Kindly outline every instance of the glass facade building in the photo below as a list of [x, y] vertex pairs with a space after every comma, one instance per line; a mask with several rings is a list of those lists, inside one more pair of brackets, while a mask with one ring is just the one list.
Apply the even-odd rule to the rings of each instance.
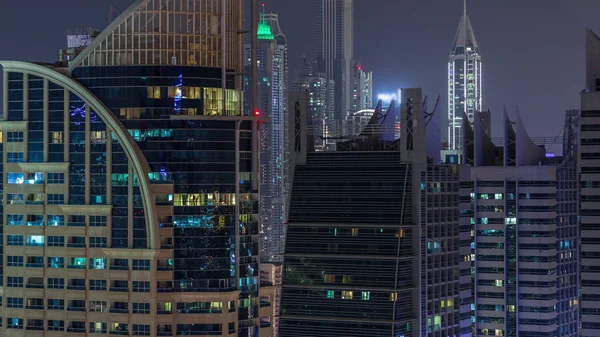
[[103, 31], [65, 67], [11, 61], [3, 62], [6, 112], [0, 126], [2, 133], [2, 172], [4, 200], [1, 216], [6, 253], [2, 257], [2, 282], [4, 288], [1, 335], [35, 334], [34, 330], [127, 335], [164, 336], [195, 335], [270, 336], [272, 310], [262, 310], [259, 276], [258, 117], [243, 114], [242, 80], [234, 74], [243, 72], [243, 37], [236, 33], [243, 30], [243, 9], [238, 1], [138, 0]]
[[[425, 124], [420, 89], [405, 89], [402, 105], [402, 133], [405, 137], [396, 140], [394, 126], [393, 102], [387, 113], [382, 113], [380, 102], [363, 132], [347, 142], [338, 143], [338, 151], [308, 152], [302, 149], [300, 132], [295, 132], [296, 162], [287, 230], [284, 264], [284, 277], [279, 332], [282, 337], [309, 336], [437, 336], [460, 335], [459, 311], [460, 305], [461, 276], [457, 271], [459, 266], [458, 175], [454, 167], [434, 164], [425, 155]], [[296, 123], [296, 131], [301, 128], [301, 123]]]

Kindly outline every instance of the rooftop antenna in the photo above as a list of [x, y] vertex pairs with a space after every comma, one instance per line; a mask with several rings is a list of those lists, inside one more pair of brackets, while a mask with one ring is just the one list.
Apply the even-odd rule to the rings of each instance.
[[468, 33], [467, 31], [468, 27], [467, 22], [467, 0], [464, 0], [463, 3], [463, 19], [464, 41], [464, 45], [466, 49], [467, 41], [467, 37]]

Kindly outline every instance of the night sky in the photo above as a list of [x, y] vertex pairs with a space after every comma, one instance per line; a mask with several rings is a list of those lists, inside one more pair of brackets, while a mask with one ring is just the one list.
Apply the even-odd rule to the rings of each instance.
[[[495, 131], [499, 130], [503, 105], [508, 106], [511, 116], [518, 105], [531, 136], [554, 136], [559, 134], [566, 109], [579, 107], [579, 93], [584, 87], [584, 39], [586, 26], [600, 32], [600, 0], [502, 0], [470, 0], [468, 12], [482, 53], [483, 69], [483, 106], [495, 115]], [[400, 87], [422, 87], [431, 100], [441, 94], [443, 103], [440, 113], [445, 117], [447, 59], [462, 12], [462, 0], [355, 0], [355, 53], [365, 69], [374, 71], [374, 94], [394, 91]], [[84, 27], [105, 28], [108, 18], [108, 6], [113, 5], [120, 10], [126, 9], [134, 0], [38, 0], [16, 1], [2, 0], [0, 6], [0, 59], [53, 62], [57, 57], [57, 50], [66, 45], [65, 32], [67, 28]], [[280, 14], [280, 23], [288, 39], [292, 70], [298, 68], [303, 54], [314, 58], [316, 46], [314, 42], [315, 0], [265, 0], [266, 8]]]

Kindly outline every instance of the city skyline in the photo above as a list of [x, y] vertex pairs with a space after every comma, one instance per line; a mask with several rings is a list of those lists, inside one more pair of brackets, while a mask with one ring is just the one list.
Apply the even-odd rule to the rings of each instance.
[[[600, 22], [594, 17], [600, 10], [600, 3], [593, 0], [579, 0], [576, 6], [557, 0], [532, 0], [525, 3], [515, 0], [502, 2], [469, 1], [469, 12], [479, 40], [486, 41], [483, 57], [487, 60], [484, 70], [487, 79], [484, 91], [484, 110], [492, 109], [495, 126], [502, 122], [501, 113], [504, 104], [512, 108], [518, 104], [533, 137], [558, 135], [562, 127], [564, 110], [579, 107], [578, 96], [571, 93], [583, 90], [584, 71], [580, 69], [571, 69], [559, 66], [582, 61], [585, 40], [580, 36], [586, 27], [600, 31]], [[431, 0], [409, 1], [376, 0], [385, 4], [386, 11], [372, 5], [372, 1], [355, 0], [356, 11], [355, 20], [355, 57], [361, 60], [366, 69], [372, 70], [375, 76], [374, 95], [384, 92], [395, 92], [398, 87], [421, 87], [431, 95], [446, 95], [447, 79], [439, 73], [446, 73], [448, 51], [456, 31], [456, 23], [462, 12], [462, 0], [448, 1]], [[102, 29], [106, 26], [109, 4], [123, 11], [133, 0], [98, 0], [91, 4], [70, 0], [62, 0], [59, 7], [55, 2], [33, 0], [28, 2], [12, 2], [0, 12], [0, 40], [4, 43], [0, 53], [0, 59], [14, 59], [30, 61], [55, 60], [58, 46], [64, 46], [64, 29], [76, 27], [90, 27]], [[288, 37], [291, 69], [301, 69], [303, 53], [312, 58], [316, 53], [314, 40], [315, 6], [314, 1], [280, 0], [265, 0], [266, 9], [280, 14], [283, 29]], [[369, 53], [369, 48], [380, 47], [368, 38], [376, 35], [394, 42], [382, 47], [391, 53]], [[39, 10], [29, 13], [27, 23], [17, 14], [28, 9], [32, 6]], [[534, 62], [522, 62], [523, 59], [534, 59], [539, 52], [548, 55]], [[50, 27], [45, 24], [47, 15], [54, 16], [56, 24]], [[536, 120], [543, 117], [550, 125], [548, 131]], [[427, 48], [427, 53], [414, 53], [415, 48]], [[377, 13], [377, 24], [373, 25], [369, 17]], [[47, 33], [42, 40], [38, 37], [42, 31]], [[396, 15], [401, 15], [403, 20], [392, 20]], [[445, 101], [439, 109], [446, 111]], [[531, 18], [537, 23], [531, 28]], [[445, 124], [439, 128], [445, 133]], [[544, 71], [552, 67], [554, 72]], [[511, 47], [520, 51], [515, 53]]]

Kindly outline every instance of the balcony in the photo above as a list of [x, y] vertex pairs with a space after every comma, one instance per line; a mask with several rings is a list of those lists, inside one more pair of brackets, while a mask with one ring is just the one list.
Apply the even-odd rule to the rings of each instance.
[[67, 307], [67, 311], [74, 311], [85, 312], [85, 307], [81, 307], [69, 306]]
[[126, 271], [130, 269], [129, 268], [128, 266], [115, 265], [111, 265], [109, 269], [112, 270], [122, 270]]
[[126, 309], [118, 308], [110, 308], [110, 313], [127, 314], [129, 314], [129, 310], [125, 308]]
[[86, 225], [86, 223], [84, 222], [67, 222], [67, 226], [76, 227], [85, 227]]
[[111, 335], [118, 335], [129, 336], [129, 332], [128, 331], [112, 330], [110, 332]]
[[128, 292], [129, 290], [129, 288], [127, 287], [110, 287], [109, 290], [115, 292]]
[[173, 332], [171, 331], [157, 331], [157, 336], [173, 336]]
[[80, 333], [84, 333], [86, 332], [85, 328], [67, 328], [67, 332]]
[[35, 268], [43, 268], [44, 266], [44, 264], [42, 263], [26, 263], [26, 267]]
[[67, 285], [67, 289], [70, 290], [85, 290], [85, 285]]
[[74, 248], [85, 248], [85, 243], [67, 243], [67, 247]]
[[27, 325], [26, 330], [43, 331], [44, 329], [44, 327], [42, 326], [28, 326]]
[[172, 311], [170, 310], [157, 310], [157, 314], [163, 315], [170, 314], [168, 315], [172, 314]]
[[27, 304], [26, 309], [35, 310], [44, 310], [44, 306], [42, 305], [28, 305]]
[[33, 289], [44, 289], [44, 285], [42, 284], [28, 284], [27, 283], [26, 288]]

